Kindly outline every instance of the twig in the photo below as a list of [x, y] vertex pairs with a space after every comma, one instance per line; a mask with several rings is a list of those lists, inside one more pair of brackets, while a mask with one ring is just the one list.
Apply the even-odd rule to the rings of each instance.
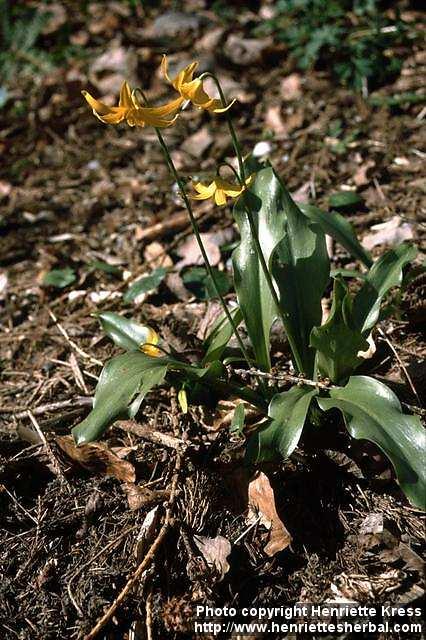
[[128, 535], [129, 533], [137, 528], [137, 525], [133, 525], [120, 534], [117, 538], [115, 538], [111, 541], [97, 553], [88, 561], [79, 567], [77, 571], [72, 575], [68, 581], [67, 587], [67, 591], [71, 601], [80, 616], [83, 618], [84, 614], [74, 597], [71, 590], [71, 583], [100, 556], [120, 542], [122, 538]]
[[109, 621], [119, 607], [124, 601], [136, 583], [153, 560], [166, 535], [170, 525], [171, 517], [176, 495], [177, 485], [182, 460], [181, 455], [177, 453], [171, 489], [171, 495], [166, 510], [164, 522], [156, 538], [142, 561], [129, 579], [124, 587], [114, 601], [92, 629], [85, 637], [85, 640], [93, 640]]
[[393, 353], [404, 374], [409, 385], [421, 408], [423, 407], [423, 405], [406, 367], [405, 366], [395, 348], [391, 341], [387, 336], [385, 332], [378, 326], [378, 331], [382, 337], [382, 339], [386, 342]]
[[41, 429], [37, 421], [34, 416], [30, 410], [28, 410], [27, 414], [36, 430], [38, 435], [43, 443], [47, 454], [57, 475], [68, 489], [69, 492], [70, 488], [69, 484], [61, 468], [59, 463], [54, 454], [51, 447], [47, 440], [45, 435]]
[[[37, 406], [31, 409], [30, 409], [33, 416], [40, 415], [72, 406], [74, 408], [76, 407], [93, 406], [93, 398], [89, 397], [82, 397], [84, 396], [61, 401], [59, 401]], [[20, 419], [28, 417], [29, 408], [23, 408], [16, 412], [16, 408], [9, 407], [1, 408], [1, 413], [12, 413], [14, 418]]]
[[153, 620], [152, 611], [152, 590], [150, 590], [147, 596], [146, 601], [146, 618], [145, 622], [146, 628], [146, 634], [147, 640], [153, 640], [152, 627], [152, 618]]
[[254, 369], [247, 370], [243, 369], [233, 369], [233, 372], [244, 377], [251, 376], [258, 377], [270, 380], [281, 381], [286, 381], [295, 383], [299, 385], [306, 385], [327, 390], [335, 387], [331, 383], [316, 381], [304, 378], [303, 377], [285, 373], [278, 375], [276, 375]]
[[182, 453], [188, 449], [188, 443], [180, 439], [158, 431], [154, 431], [147, 427], [143, 426], [133, 420], [117, 421], [115, 425], [124, 431], [132, 433], [141, 437], [149, 441], [175, 450]]
[[68, 335], [66, 331], [62, 325], [58, 321], [56, 317], [53, 312], [49, 309], [48, 311], [51, 318], [54, 322], [60, 332], [69, 344], [79, 355], [93, 363], [99, 366], [103, 366], [102, 362], [94, 358], [88, 354], [77, 345]]

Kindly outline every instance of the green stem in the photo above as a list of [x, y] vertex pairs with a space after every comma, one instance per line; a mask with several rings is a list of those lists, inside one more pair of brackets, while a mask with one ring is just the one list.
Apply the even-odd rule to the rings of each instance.
[[[235, 152], [238, 162], [239, 170], [240, 182], [245, 183], [245, 172], [243, 159], [240, 144], [234, 128], [231, 116], [229, 111], [225, 112], [228, 127], [232, 141]], [[218, 91], [220, 99], [224, 109], [228, 106], [223, 90], [217, 77], [213, 73], [209, 72], [205, 72], [200, 76], [200, 80], [204, 78], [209, 77], [214, 81]]]
[[191, 204], [186, 193], [185, 187], [177, 171], [163, 137], [159, 129], [155, 129], [159, 142], [164, 154], [170, 170], [178, 186], [190, 218], [191, 225], [208, 273], [228, 321], [232, 328], [234, 334], [237, 340], [243, 355], [246, 360], [248, 365], [251, 366], [252, 362], [225, 301], [220, 291], [215, 278], [213, 270], [203, 244], [199, 231], [197, 222], [193, 213]]
[[[191, 204], [186, 192], [185, 186], [178, 173], [163, 137], [159, 129], [155, 128], [156, 133], [167, 163], [170, 170], [179, 188], [182, 197], [190, 218], [191, 225], [207, 270], [209, 276], [213, 284], [216, 294], [220, 301], [221, 305], [240, 347], [242, 353], [249, 367], [252, 367], [252, 361], [245, 347], [236, 325], [217, 284], [213, 271], [202, 241], [196, 219], [193, 213]], [[146, 106], [148, 106], [148, 102], [142, 90], [136, 89], [133, 91], [140, 94]]]

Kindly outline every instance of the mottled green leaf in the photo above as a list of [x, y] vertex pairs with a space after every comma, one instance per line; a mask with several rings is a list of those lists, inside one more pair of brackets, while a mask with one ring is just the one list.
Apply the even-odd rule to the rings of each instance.
[[[190, 267], [184, 274], [182, 279], [186, 287], [200, 300], [207, 300], [218, 297], [212, 280], [205, 267]], [[231, 280], [227, 273], [214, 268], [212, 269], [215, 281], [221, 294], [226, 295], [230, 290], [232, 286]]]
[[48, 272], [44, 275], [43, 282], [43, 286], [52, 286], [56, 288], [64, 288], [72, 283], [76, 280], [76, 276], [74, 270], [68, 267], [63, 269], [54, 269]]
[[244, 404], [240, 403], [235, 408], [230, 427], [230, 433], [234, 435], [242, 435], [243, 431], [245, 419], [245, 413]]
[[345, 387], [334, 388], [330, 390], [330, 398], [319, 398], [318, 403], [323, 410], [337, 408], [342, 411], [348, 431], [353, 438], [370, 440], [381, 448], [391, 461], [402, 489], [413, 505], [424, 510], [426, 497], [426, 442], [425, 431], [418, 416], [403, 414], [397, 397], [385, 384], [366, 376], [352, 376]]
[[375, 262], [366, 277], [364, 284], [354, 299], [353, 312], [354, 325], [364, 333], [370, 331], [376, 322], [379, 316], [381, 302], [384, 297], [392, 287], [401, 285], [402, 279], [402, 268], [416, 257], [417, 249], [412, 245], [404, 243], [388, 251]]
[[152, 337], [152, 329], [112, 312], [103, 312], [95, 314], [106, 334], [113, 340], [115, 344], [128, 351], [137, 350], [144, 344], [151, 341]]
[[[219, 360], [221, 357], [229, 341], [233, 335], [233, 329], [227, 317], [222, 313], [214, 324], [210, 333], [204, 343], [207, 350], [202, 363], [205, 364], [214, 360]], [[242, 312], [238, 306], [230, 311], [231, 316], [237, 328], [242, 321]]]
[[167, 274], [167, 269], [160, 267], [153, 271], [150, 275], [142, 277], [134, 282], [129, 288], [123, 297], [124, 302], [131, 302], [140, 295], [146, 293], [155, 291], [159, 286]]
[[312, 399], [319, 392], [315, 388], [295, 386], [288, 391], [277, 394], [273, 397], [269, 406], [268, 414], [271, 419], [266, 425], [252, 436], [248, 443], [246, 453], [246, 461], [250, 464], [269, 461], [280, 455], [285, 459], [290, 456], [299, 442], [306, 419]]
[[335, 383], [342, 383], [346, 381], [363, 359], [357, 355], [359, 351], [365, 351], [369, 344], [359, 329], [351, 327], [352, 305], [352, 300], [345, 284], [342, 279], [336, 278], [334, 282], [332, 307], [328, 319], [322, 326], [312, 328], [310, 343], [317, 351], [317, 365], [320, 373]]
[[77, 444], [87, 443], [98, 439], [102, 434], [115, 420], [134, 416], [147, 392], [154, 386], [162, 382], [166, 374], [168, 365], [167, 358], [154, 358], [137, 351], [131, 351], [112, 358], [103, 369], [97, 385], [93, 409], [83, 421], [71, 430]]
[[277, 313], [276, 308], [260, 263], [258, 258], [247, 215], [245, 208], [250, 209], [254, 218], [256, 229], [266, 262], [268, 263], [274, 248], [284, 235], [285, 229], [285, 217], [282, 210], [282, 191], [281, 186], [271, 167], [266, 167], [257, 174], [249, 190], [240, 197], [234, 208], [234, 215], [240, 232], [241, 242], [233, 254], [234, 282], [239, 304], [253, 349], [257, 365], [264, 370], [270, 370], [270, 330]]
[[281, 307], [284, 313], [284, 325], [297, 369], [308, 377], [312, 377], [314, 373], [315, 353], [309, 343], [312, 328], [321, 323], [322, 314], [321, 299], [329, 279], [329, 260], [326, 248], [325, 236], [321, 228], [306, 217], [294, 203], [286, 189], [281, 185], [280, 203], [286, 219], [285, 234], [275, 249], [271, 262], [272, 272], [279, 289]]
[[330, 195], [329, 201], [330, 207], [340, 210], [351, 210], [363, 204], [363, 200], [360, 195], [353, 191], [343, 191]]
[[315, 206], [308, 204], [298, 204], [301, 211], [313, 221], [320, 225], [324, 233], [334, 238], [342, 246], [355, 258], [361, 261], [365, 266], [370, 267], [373, 263], [370, 253], [364, 249], [358, 240], [351, 224], [341, 215], [335, 211], [325, 212]]

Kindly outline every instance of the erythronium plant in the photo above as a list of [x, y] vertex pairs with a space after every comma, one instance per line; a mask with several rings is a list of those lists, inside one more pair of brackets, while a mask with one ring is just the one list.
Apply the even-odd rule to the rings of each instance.
[[[179, 400], [184, 411], [187, 407], [186, 392], [206, 387], [218, 397], [231, 394], [252, 404], [265, 416], [261, 428], [247, 439], [246, 458], [247, 464], [257, 464], [281, 456], [287, 459], [297, 446], [304, 428], [309, 424], [322, 425], [317, 415], [338, 408], [351, 437], [373, 441], [390, 459], [401, 487], [414, 506], [424, 509], [426, 492], [425, 433], [418, 416], [403, 414], [398, 398], [386, 385], [369, 376], [355, 374], [368, 348], [368, 340], [380, 316], [381, 303], [391, 289], [401, 284], [404, 267], [416, 257], [416, 249], [408, 244], [401, 244], [374, 261], [358, 241], [348, 221], [336, 212], [324, 212], [312, 205], [296, 205], [272, 166], [261, 166], [249, 157], [244, 162], [227, 103], [218, 79], [210, 72], [194, 79], [197, 63], [192, 63], [171, 79], [165, 57], [162, 64], [162, 73], [179, 94], [178, 98], [161, 107], [150, 107], [140, 89], [132, 91], [124, 82], [118, 107], [108, 107], [85, 92], [85, 96], [100, 121], [115, 124], [125, 120], [131, 126], [153, 126], [171, 172], [178, 185], [211, 280], [223, 308], [223, 313], [205, 343], [205, 355], [198, 365], [188, 363], [183, 354], [170, 353], [155, 331], [111, 312], [100, 313], [98, 317], [103, 329], [125, 352], [109, 361], [103, 369], [96, 390], [93, 409], [86, 419], [72, 430], [77, 444], [96, 440], [118, 417], [134, 417], [148, 391], [166, 380], [180, 386]], [[189, 101], [199, 109], [225, 115], [238, 162], [232, 182], [217, 175], [207, 184], [195, 182], [192, 199], [213, 198], [217, 205], [225, 205], [228, 197], [235, 200], [233, 214], [240, 233], [240, 243], [233, 253], [234, 284], [238, 306], [229, 309], [219, 290], [200, 235], [185, 186], [174, 165], [160, 128], [172, 126], [178, 120], [180, 108]], [[244, 360], [250, 371], [264, 377], [271, 370], [270, 329], [276, 319], [280, 319], [290, 346], [297, 384], [283, 393], [266, 386], [261, 378], [256, 390], [238, 381], [229, 363]], [[364, 270], [357, 273], [362, 284], [353, 294], [344, 281], [354, 273], [331, 273], [325, 238], [326, 234], [331, 236], [361, 263]], [[322, 324], [321, 300], [331, 279], [333, 280], [332, 305], [328, 319]], [[209, 75], [219, 90], [219, 99], [211, 98], [204, 90], [203, 81]], [[244, 414], [239, 406], [231, 429], [244, 432]], [[230, 359], [228, 343], [234, 334], [240, 353]], [[244, 322], [251, 348], [246, 348], [237, 327]]]

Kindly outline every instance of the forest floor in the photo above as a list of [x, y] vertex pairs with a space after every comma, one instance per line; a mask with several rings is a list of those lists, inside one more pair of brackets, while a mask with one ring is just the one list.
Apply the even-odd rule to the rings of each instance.
[[[280, 45], [259, 39], [259, 49], [248, 49], [244, 66], [237, 64], [242, 53], [229, 37], [231, 31], [209, 11], [194, 14], [184, 29], [174, 17], [131, 26], [124, 3], [111, 3], [117, 11], [95, 14], [83, 25], [75, 14], [75, 40], [83, 42], [88, 54], [58, 69], [24, 78], [0, 113], [1, 126], [0, 215], [0, 465], [1, 547], [0, 624], [3, 638], [79, 638], [90, 632], [130, 579], [160, 529], [168, 503], [174, 503], [170, 524], [153, 560], [108, 621], [99, 638], [191, 638], [196, 604], [240, 607], [340, 601], [417, 604], [423, 596], [424, 521], [399, 490], [389, 464], [372, 445], [352, 444], [336, 420], [321, 436], [321, 443], [303, 442], [289, 461], [265, 466], [257, 478], [250, 477], [229, 437], [226, 408], [213, 402], [181, 412], [174, 389], [160, 387], [150, 392], [134, 423], [122, 422], [112, 427], [83, 461], [62, 437], [87, 414], [102, 364], [119, 351], [102, 333], [93, 312], [111, 310], [151, 326], [177, 351], [197, 353], [218, 309], [218, 303], [188, 289], [182, 276], [200, 263], [187, 220], [152, 130], [104, 126], [92, 116], [79, 91], [87, 87], [94, 95], [116, 94], [122, 78], [142, 78], [154, 101], [166, 96], [158, 70], [166, 36], [179, 38], [170, 48], [172, 64], [178, 68], [195, 58], [221, 78], [228, 94], [238, 99], [232, 110], [245, 153], [264, 140], [266, 153], [295, 199], [310, 200], [327, 209], [330, 195], [351, 188], [362, 198], [347, 216], [374, 257], [406, 238], [420, 246], [424, 238], [424, 106], [417, 104], [388, 105], [387, 97], [420, 87], [425, 71], [425, 56], [415, 48], [405, 52], [401, 76], [378, 92], [382, 106], [335, 84], [324, 70], [302, 73], [284, 57]], [[426, 388], [425, 342], [420, 329], [425, 319], [423, 276], [401, 294], [400, 309], [383, 320], [368, 371], [388, 383], [408, 409], [420, 414]], [[223, 119], [191, 110], [165, 135], [179, 169], [187, 176], [213, 170], [217, 160], [233, 156]], [[204, 202], [195, 207], [204, 232], [220, 270], [229, 269], [230, 246], [238, 239], [230, 210]], [[279, 553], [268, 554], [268, 533], [260, 517], [247, 516], [248, 489], [255, 481], [277, 509], [272, 519], [288, 532], [291, 543]], [[159, 284], [131, 302], [122, 299], [131, 281], [162, 266], [169, 271]], [[71, 282], [61, 288], [42, 283], [51, 269], [67, 269]], [[329, 245], [333, 267], [355, 267], [351, 257], [333, 243]], [[287, 344], [278, 343], [282, 364], [290, 358]], [[230, 555], [220, 546], [230, 543]]]

